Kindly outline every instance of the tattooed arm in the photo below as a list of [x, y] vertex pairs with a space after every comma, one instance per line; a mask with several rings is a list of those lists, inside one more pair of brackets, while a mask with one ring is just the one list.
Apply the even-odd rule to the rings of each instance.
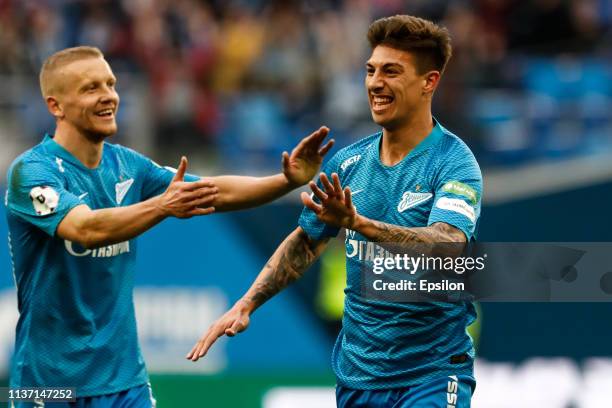
[[319, 220], [335, 227], [346, 228], [358, 232], [371, 241], [403, 246], [404, 247], [417, 246], [419, 250], [430, 249], [426, 251], [432, 254], [437, 253], [448, 255], [459, 254], [463, 248], [463, 245], [438, 245], [442, 243], [457, 243], [464, 244], [467, 240], [465, 235], [460, 229], [443, 222], [438, 222], [426, 227], [405, 227], [370, 219], [359, 214], [352, 203], [350, 187], [342, 188], [338, 175], [333, 172], [331, 182], [325, 174], [321, 173], [320, 178], [325, 191], [321, 190], [314, 182], [309, 183], [313, 193], [319, 199], [320, 204], [316, 203], [308, 194], [302, 193], [301, 197], [304, 205], [316, 213]]
[[404, 227], [369, 219], [358, 214], [351, 229], [360, 233], [370, 240], [376, 242], [391, 242], [401, 244], [415, 243], [424, 244], [449, 243], [466, 243], [466, 236], [462, 231], [453, 226], [443, 222], [438, 222], [426, 227]]
[[465, 234], [457, 228], [444, 222], [438, 222], [426, 227], [404, 227], [369, 219], [358, 215], [352, 229], [360, 233], [371, 241], [389, 244], [394, 248], [388, 248], [392, 253], [396, 247], [401, 251], [412, 248], [416, 249], [420, 252], [432, 255], [451, 256], [459, 256], [463, 250], [466, 239]]
[[324, 249], [329, 240], [328, 238], [318, 241], [313, 240], [303, 231], [301, 227], [297, 227], [281, 244], [266, 264], [261, 272], [251, 287], [247, 292], [243, 298], [245, 302], [249, 304], [249, 308], [251, 313], [273, 296], [291, 283], [300, 278], [305, 271], [318, 257]]
[[319, 240], [312, 240], [299, 226], [280, 245], [266, 264], [250, 288], [241, 299], [236, 302], [232, 308], [213, 324], [195, 345], [186, 358], [195, 362], [205, 355], [215, 341], [224, 334], [231, 337], [247, 328], [250, 320], [250, 316], [256, 309], [291, 283], [300, 278], [308, 267], [317, 259], [327, 245], [329, 239]]

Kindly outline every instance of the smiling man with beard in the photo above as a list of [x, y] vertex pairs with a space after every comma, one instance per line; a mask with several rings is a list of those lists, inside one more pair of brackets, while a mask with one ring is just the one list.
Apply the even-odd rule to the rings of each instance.
[[372, 118], [383, 130], [338, 151], [325, 166], [318, 185], [311, 182], [314, 197], [302, 192], [304, 208], [297, 227], [277, 249], [246, 294], [204, 334], [186, 357], [194, 361], [204, 356], [216, 339], [224, 335], [232, 336], [248, 327], [251, 314], [265, 302], [301, 276], [342, 228], [347, 229], [346, 248], [347, 283], [342, 327], [333, 350], [332, 366], [337, 378], [336, 398], [338, 407], [365, 408], [468, 408], [475, 385], [473, 374], [474, 348], [466, 329], [476, 316], [472, 303], [415, 303], [375, 300], [362, 291], [362, 271], [371, 269], [377, 243], [391, 243], [409, 246], [454, 243], [461, 246], [475, 237], [480, 210], [482, 179], [479, 167], [469, 148], [456, 136], [447, 130], [431, 114], [431, 101], [451, 54], [450, 38], [447, 30], [431, 22], [413, 16], [399, 15], [378, 20], [370, 26], [367, 36], [373, 52], [366, 63], [365, 82]]
[[6, 201], [10, 243], [20, 314], [17, 326], [15, 349], [10, 375], [10, 387], [71, 387], [76, 389], [76, 403], [12, 401], [19, 407], [41, 406], [56, 407], [150, 407], [154, 404], [143, 359], [138, 344], [132, 295], [136, 255], [136, 237], [168, 217], [184, 218], [250, 207], [268, 202], [311, 180], [319, 169], [324, 154], [332, 147], [332, 141], [320, 147], [329, 130], [324, 127], [303, 139], [291, 153], [284, 152], [282, 173], [267, 177], [220, 176], [202, 179], [185, 174], [188, 162], [183, 156], [177, 171], [162, 167], [131, 149], [104, 142], [118, 130], [115, 119], [119, 103], [115, 76], [99, 49], [91, 47], [76, 47], [57, 52], [44, 62], [40, 76], [41, 90], [49, 111], [56, 119], [56, 130], [39, 144], [18, 157], [9, 169]]

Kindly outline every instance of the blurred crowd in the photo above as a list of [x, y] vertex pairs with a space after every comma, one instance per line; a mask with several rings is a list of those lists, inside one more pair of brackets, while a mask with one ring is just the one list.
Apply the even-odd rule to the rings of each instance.
[[[36, 76], [43, 60], [55, 50], [80, 44], [97, 45], [105, 54], [120, 79], [118, 85], [122, 98], [133, 106], [121, 120], [128, 121], [146, 106], [156, 149], [170, 154], [176, 149], [210, 149], [225, 158], [253, 166], [293, 144], [297, 138], [321, 124], [329, 125], [343, 144], [376, 130], [370, 119], [363, 86], [364, 64], [370, 51], [365, 36], [369, 24], [378, 17], [401, 13], [418, 15], [444, 24], [451, 32], [455, 53], [435, 100], [435, 112], [443, 123], [463, 137], [491, 163], [582, 151], [586, 145], [595, 150], [612, 141], [612, 109], [611, 43], [612, 0], [329, 0], [325, 1], [257, 0], [0, 0], [0, 77], [0, 92], [10, 83], [21, 83], [18, 100], [0, 100], [0, 105], [31, 124], [21, 137], [30, 144], [52, 124], [42, 108], [28, 111], [29, 104], [43, 105], [36, 90]], [[131, 78], [144, 78], [145, 89], [131, 87]]]

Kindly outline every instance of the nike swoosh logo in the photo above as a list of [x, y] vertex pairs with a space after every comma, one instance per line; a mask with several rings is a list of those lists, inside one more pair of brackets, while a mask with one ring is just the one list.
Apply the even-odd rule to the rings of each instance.
[[365, 190], [366, 189], [361, 189], [353, 191], [351, 193], [352, 197], [353, 196]]
[[88, 195], [88, 192], [86, 192], [78, 196], [79, 200], [81, 200]]

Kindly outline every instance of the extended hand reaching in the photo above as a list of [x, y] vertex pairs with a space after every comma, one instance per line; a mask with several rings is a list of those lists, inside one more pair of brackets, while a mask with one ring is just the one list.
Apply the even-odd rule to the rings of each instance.
[[311, 180], [315, 176], [321, 165], [324, 156], [332, 147], [334, 143], [333, 139], [329, 140], [325, 145], [321, 147], [322, 143], [329, 132], [329, 128], [323, 126], [305, 138], [292, 150], [291, 155], [287, 152], [283, 152], [282, 159], [282, 167], [284, 175], [291, 184], [295, 186], [300, 186], [305, 184]]
[[214, 207], [211, 206], [217, 197], [218, 189], [212, 181], [203, 179], [193, 182], [185, 182], [184, 177], [188, 163], [186, 158], [182, 157], [176, 173], [167, 189], [159, 198], [159, 205], [166, 215], [181, 218], [188, 218], [199, 215], [207, 215], [215, 211]]

